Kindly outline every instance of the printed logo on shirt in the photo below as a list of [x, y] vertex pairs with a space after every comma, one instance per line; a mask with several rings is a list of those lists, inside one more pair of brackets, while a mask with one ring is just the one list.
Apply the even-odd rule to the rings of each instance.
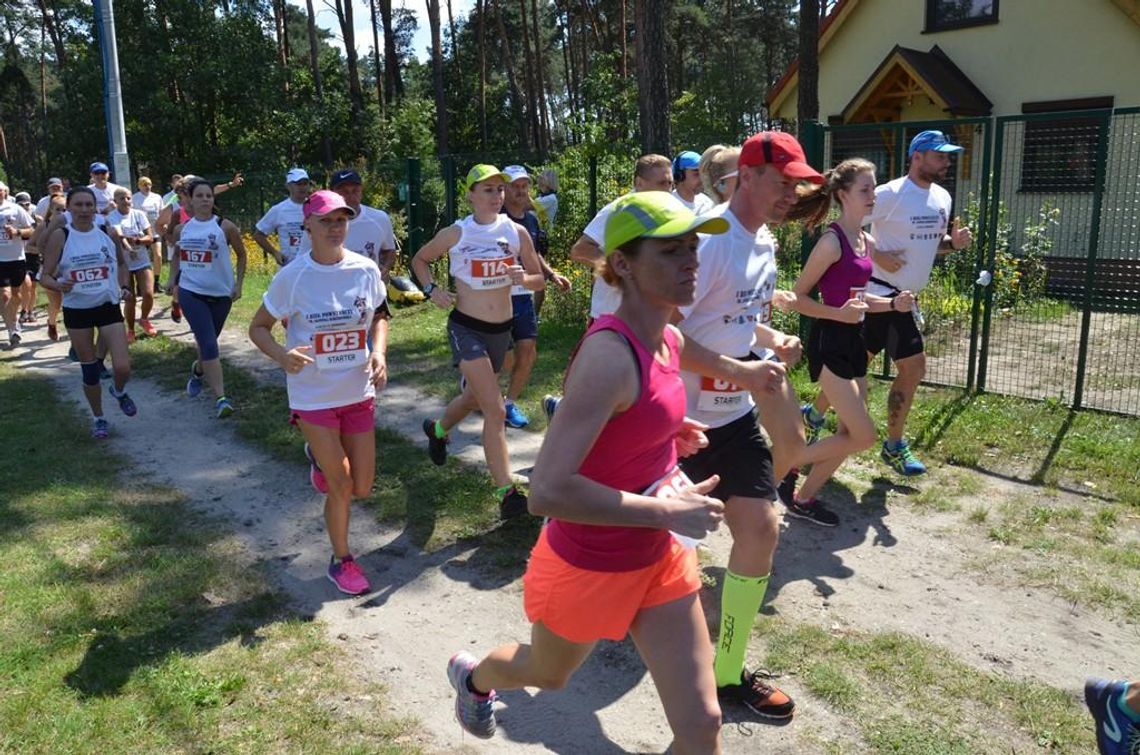
[[730, 314], [721, 316], [725, 325], [760, 324], [765, 324], [771, 321], [771, 301], [764, 302], [756, 312], [746, 312], [738, 314]]

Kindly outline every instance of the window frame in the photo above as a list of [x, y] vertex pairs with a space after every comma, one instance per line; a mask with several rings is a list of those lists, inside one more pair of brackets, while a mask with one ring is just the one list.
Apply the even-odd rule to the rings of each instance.
[[938, 23], [937, 12], [941, 0], [926, 0], [925, 7], [925, 27], [922, 33], [932, 33], [962, 29], [999, 23], [1000, 11], [1000, 0], [992, 0], [993, 16], [969, 18], [961, 21]]

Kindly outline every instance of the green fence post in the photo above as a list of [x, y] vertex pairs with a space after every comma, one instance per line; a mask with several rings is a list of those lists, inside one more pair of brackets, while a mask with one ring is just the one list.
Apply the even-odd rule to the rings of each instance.
[[[808, 164], [813, 166], [822, 171], [828, 167], [825, 151], [826, 143], [826, 130], [822, 123], [815, 120], [807, 120], [800, 125], [800, 139]], [[801, 232], [800, 257], [801, 270], [810, 255], [813, 245], [813, 235], [806, 232]], [[810, 318], [800, 315], [798, 319], [798, 335], [804, 343], [808, 339], [810, 327]]]
[[[421, 179], [421, 163], [419, 158], [411, 157], [407, 159], [407, 174], [406, 211], [408, 228], [407, 263], [410, 270], [410, 260], [423, 244], [423, 232], [420, 215]], [[419, 280], [416, 285], [420, 285]]]
[[1098, 125], [1096, 158], [1093, 191], [1093, 198], [1084, 286], [1085, 285], [1079, 348], [1073, 404], [1073, 409], [1080, 409], [1082, 405], [1084, 384], [1089, 346], [1089, 336], [1093, 303], [1093, 289], [1095, 282], [1095, 270], [1098, 253], [1100, 225], [1108, 155], [1108, 139], [1111, 112], [1104, 112]]
[[457, 187], [456, 164], [454, 155], [447, 154], [441, 157], [441, 164], [443, 179], [445, 187], [445, 218], [448, 225], [456, 222], [457, 202]]
[[[895, 165], [899, 167], [894, 174], [899, 176], [909, 174], [909, 161], [907, 157], [906, 127], [902, 122], [891, 126], [894, 133], [894, 151]], [[891, 360], [886, 348], [882, 353], [882, 368], [881, 377], [888, 380], [891, 376]]]
[[[991, 194], [990, 176], [991, 162], [991, 127], [992, 121], [982, 122], [983, 156], [981, 169], [982, 181], [978, 210], [974, 282], [985, 268], [985, 239], [987, 238], [989, 201]], [[978, 345], [981, 304], [986, 287], [979, 286], [975, 283], [973, 287], [973, 298], [967, 382], [966, 387], [968, 391], [974, 388], [977, 372]]]
[[589, 208], [588, 217], [592, 218], [597, 215], [598, 207], [598, 161], [596, 155], [591, 155], [589, 159]]
[[[1013, 120], [1014, 116], [1003, 116], [996, 119], [994, 123], [994, 135], [992, 189], [989, 195], [988, 219], [986, 229], [986, 267], [992, 274], [996, 258], [1002, 189], [1004, 146], [1007, 124]], [[994, 287], [992, 283], [984, 288], [981, 340], [976, 381], [976, 390], [980, 393], [985, 391], [986, 385]]]

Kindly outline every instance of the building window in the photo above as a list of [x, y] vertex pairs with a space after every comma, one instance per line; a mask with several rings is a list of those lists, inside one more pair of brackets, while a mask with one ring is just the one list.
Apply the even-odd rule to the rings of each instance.
[[1067, 114], [1069, 112], [1113, 108], [1113, 97], [1102, 97], [1077, 100], [1026, 103], [1021, 107], [1024, 114], [1048, 113], [1056, 116], [1038, 120], [1027, 120], [1024, 125], [1024, 137], [1019, 190], [1025, 192], [1077, 193], [1094, 190], [1099, 128], [1104, 116]]
[[950, 30], [997, 23], [999, 0], [926, 0], [926, 33]]

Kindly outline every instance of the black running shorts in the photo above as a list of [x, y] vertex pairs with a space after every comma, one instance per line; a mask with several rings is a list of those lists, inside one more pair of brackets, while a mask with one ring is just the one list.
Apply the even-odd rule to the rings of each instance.
[[863, 325], [863, 338], [867, 351], [873, 354], [877, 354], [885, 349], [892, 360], [896, 361], [925, 352], [923, 338], [917, 327], [911, 312], [892, 311], [866, 314]]
[[79, 330], [103, 327], [123, 322], [123, 317], [120, 305], [116, 303], [107, 303], [91, 308], [75, 308], [63, 307], [63, 318], [65, 327], [70, 330]]
[[746, 415], [726, 425], [705, 432], [709, 445], [696, 454], [680, 460], [680, 467], [692, 481], [699, 482], [715, 474], [720, 476], [720, 482], [710, 495], [724, 501], [733, 496], [776, 501], [776, 486], [771, 454], [760, 429], [757, 413], [754, 409]]
[[823, 319], [816, 319], [813, 324], [806, 347], [811, 380], [817, 383], [825, 365], [832, 374], [845, 380], [865, 377], [867, 370], [867, 351], [863, 338], [861, 323], [852, 324]]

